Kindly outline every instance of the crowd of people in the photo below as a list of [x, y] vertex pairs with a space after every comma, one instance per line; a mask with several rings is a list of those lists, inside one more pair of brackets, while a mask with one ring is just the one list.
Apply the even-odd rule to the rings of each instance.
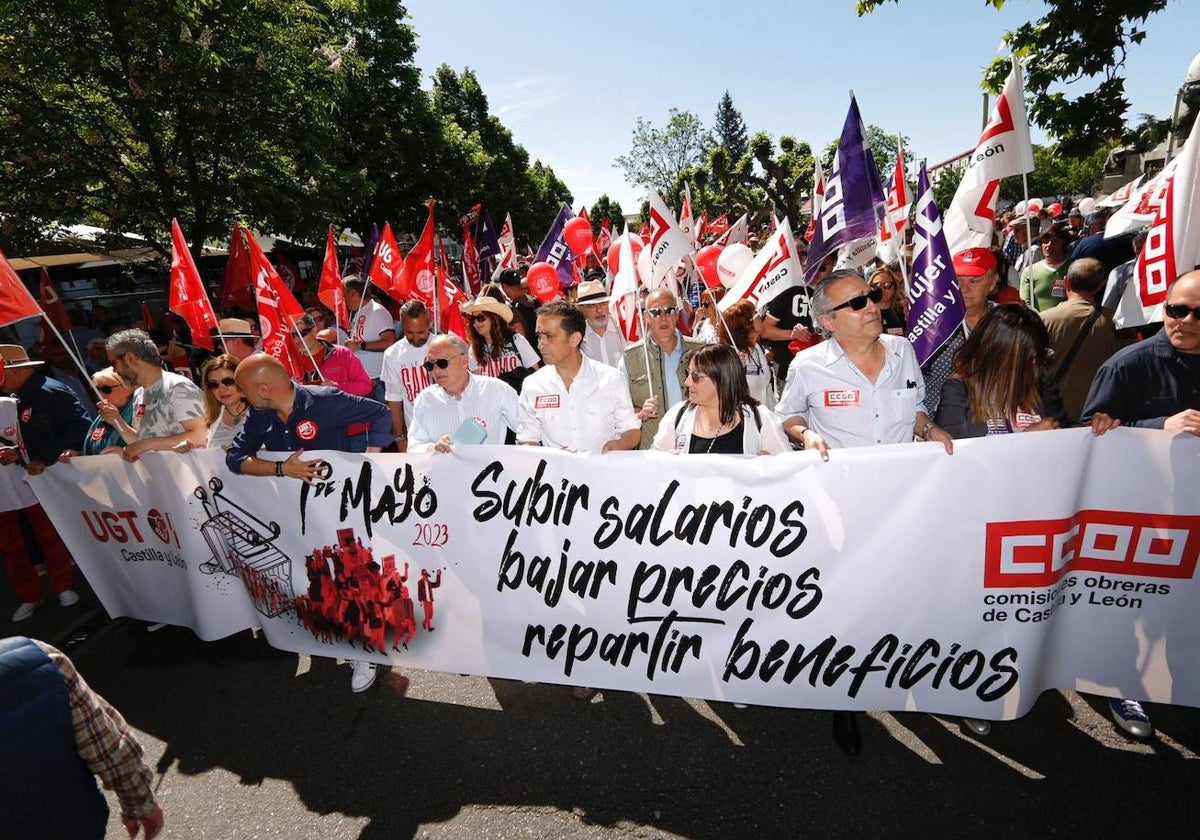
[[[1098, 435], [1122, 424], [1200, 435], [1200, 271], [1186, 271], [1169, 286], [1162, 328], [1120, 333], [1103, 301], [1111, 278], [1127, 271], [1138, 242], [1104, 240], [1102, 211], [1085, 217], [1073, 210], [1062, 223], [1037, 215], [1001, 216], [993, 247], [971, 248], [952, 256], [966, 311], [964, 322], [923, 366], [906, 336], [908, 266], [878, 263], [847, 269], [828, 259], [810, 285], [788, 288], [761, 310], [748, 301], [728, 302], [722, 287], [643, 288], [639, 298], [641, 340], [627, 342], [613, 314], [610, 275], [592, 259], [582, 281], [541, 305], [524, 288], [523, 267], [501, 269], [463, 309], [465, 334], [438, 332], [429, 309], [414, 299], [394, 308], [356, 274], [343, 279], [351, 318], [342, 325], [313, 298], [290, 336], [304, 372], [294, 381], [280, 361], [261, 352], [257, 325], [242, 312], [220, 320], [221, 351], [206, 358], [193, 349], [181, 321], [162, 335], [120, 325], [86, 344], [91, 383], [84, 395], [56, 375], [62, 366], [4, 345], [6, 405], [21, 436], [0, 446], [0, 475], [11, 502], [0, 518], [0, 553], [21, 602], [13, 620], [28, 619], [43, 599], [17, 527], [22, 517], [38, 532], [52, 590], [65, 607], [74, 603], [69, 556], [20, 478], [75, 456], [116, 453], [133, 462], [147, 452], [221, 448], [233, 473], [314, 480], [321, 466], [303, 450], [446, 453], [473, 443], [540, 445], [584, 454], [639, 449], [681, 454], [757, 456], [812, 449], [825, 461], [838, 449], [924, 441], [953, 453], [955, 439], [1087, 425]], [[346, 546], [317, 548], [307, 559], [309, 589], [296, 600], [297, 615], [317, 638], [345, 638], [375, 652], [404, 645], [416, 633], [412, 598], [392, 556], [348, 565]], [[1129, 734], [1149, 738], [1153, 728], [1138, 702], [1113, 701], [1113, 718]], [[835, 717], [835, 736], [849, 753], [860, 749], [853, 716]], [[373, 663], [354, 662], [351, 688], [364, 691], [376, 679]], [[971, 732], [986, 735], [988, 721], [967, 720]]]

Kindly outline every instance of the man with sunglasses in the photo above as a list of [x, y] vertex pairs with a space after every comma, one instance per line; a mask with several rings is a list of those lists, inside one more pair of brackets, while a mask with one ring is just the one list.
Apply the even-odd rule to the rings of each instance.
[[[1101, 365], [1092, 382], [1080, 421], [1086, 425], [1098, 418], [1103, 421], [1115, 420], [1124, 425], [1200, 436], [1200, 269], [1182, 274], [1168, 289], [1164, 309], [1164, 328], [1151, 338], [1120, 350]], [[1152, 738], [1153, 728], [1149, 717], [1138, 700], [1109, 699], [1111, 716], [1121, 729], [1136, 738]]]
[[414, 403], [408, 438], [408, 452], [426, 451], [449, 452], [455, 435], [467, 420], [472, 420], [480, 426], [485, 434], [482, 444], [504, 444], [507, 430], [516, 431], [518, 424], [517, 392], [505, 382], [493, 377], [471, 374], [467, 361], [468, 345], [460, 336], [446, 333], [428, 342], [423, 368], [432, 379], [431, 384], [419, 393]]
[[[793, 361], [776, 411], [789, 438], [804, 448], [818, 450], [823, 460], [829, 460], [829, 449], [911, 442], [915, 437], [941, 443], [950, 454], [953, 440], [946, 431], [934, 425], [923, 407], [924, 383], [912, 346], [906, 337], [884, 334], [879, 307], [883, 290], [872, 289], [856, 270], [836, 270], [818, 283], [812, 297], [813, 320], [827, 341], [799, 352]], [[833, 713], [833, 739], [847, 755], [858, 755], [862, 748], [856, 713], [841, 711]]]
[[[321, 386], [298, 385], [291, 380], [283, 363], [264, 353], [256, 353], [240, 363], [236, 371], [236, 384], [246, 397], [250, 407], [245, 424], [226, 453], [226, 463], [231, 472], [255, 476], [289, 477], [311, 482], [320, 476], [324, 466], [319, 459], [300, 460], [303, 450], [352, 451], [350, 426], [368, 424], [366, 453], [380, 452], [391, 440], [390, 418], [386, 406], [372, 399], [347, 394], [340, 390]], [[376, 679], [376, 667], [374, 663], [353, 661], [351, 691], [364, 692]], [[293, 453], [285, 460], [271, 460], [258, 457], [261, 451]]]
[[701, 340], [681, 335], [678, 329], [680, 308], [675, 296], [669, 289], [661, 288], [648, 293], [643, 306], [644, 338], [626, 347], [618, 367], [628, 385], [632, 404], [643, 427], [639, 449], [647, 450], [651, 447], [660, 419], [668, 408], [683, 400], [687, 366], [686, 359], [689, 352], [705, 345]]

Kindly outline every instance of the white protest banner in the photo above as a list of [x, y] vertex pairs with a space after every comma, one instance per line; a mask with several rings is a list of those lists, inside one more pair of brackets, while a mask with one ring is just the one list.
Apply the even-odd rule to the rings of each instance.
[[1200, 439], [1151, 430], [1118, 429], [1098, 439], [1079, 429], [957, 442], [953, 456], [935, 445], [907, 444], [832, 452], [829, 464], [810, 452], [758, 458], [627, 453], [588, 457], [528, 447], [459, 447], [449, 455], [386, 456], [311, 452], [329, 465], [317, 483], [230, 475], [216, 452], [149, 453], [132, 466], [111, 455], [58, 464], [30, 482], [107, 607], [115, 612], [195, 626], [207, 609], [233, 633], [253, 608], [269, 643], [285, 649], [463, 673], [792, 707], [914, 710], [992, 718], [1019, 717], [1047, 689], [1066, 688], [1200, 706], [1197, 560], [1200, 542]]

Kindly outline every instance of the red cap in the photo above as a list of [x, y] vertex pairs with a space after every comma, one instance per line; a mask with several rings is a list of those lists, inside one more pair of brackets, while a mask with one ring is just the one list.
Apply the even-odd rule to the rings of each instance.
[[953, 259], [953, 266], [957, 276], [980, 276], [997, 269], [997, 262], [993, 252], [986, 248], [970, 248], [955, 255]]

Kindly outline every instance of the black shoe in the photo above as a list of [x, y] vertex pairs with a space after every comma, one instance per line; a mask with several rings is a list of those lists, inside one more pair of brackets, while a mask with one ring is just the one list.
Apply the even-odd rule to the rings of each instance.
[[836, 711], [832, 713], [832, 732], [834, 741], [847, 756], [859, 756], [862, 750], [862, 742], [857, 720], [858, 714], [854, 712]]

